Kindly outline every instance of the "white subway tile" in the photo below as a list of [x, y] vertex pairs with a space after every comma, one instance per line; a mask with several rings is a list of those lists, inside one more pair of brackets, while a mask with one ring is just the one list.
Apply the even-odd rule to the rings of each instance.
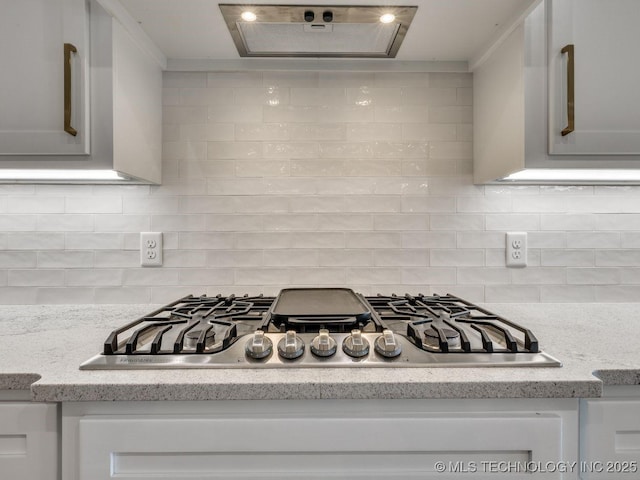
[[428, 155], [430, 159], [472, 159], [473, 155], [472, 142], [437, 142], [433, 141], [429, 143], [429, 151]]
[[456, 234], [453, 232], [404, 232], [401, 236], [402, 248], [415, 248], [419, 249], [428, 248], [456, 248]]
[[412, 267], [425, 266], [429, 265], [429, 250], [425, 249], [382, 249], [373, 251], [374, 259], [374, 265], [379, 266], [403, 266]]
[[427, 73], [389, 72], [374, 72], [374, 85], [378, 87], [421, 87], [425, 88], [429, 86], [429, 74]]
[[60, 215], [56, 214], [51, 214], [49, 215], [38, 215], [36, 230], [41, 231], [77, 232], [84, 231], [92, 231], [94, 228], [94, 215], [86, 215], [64, 214]]
[[455, 87], [431, 87], [427, 88], [421, 87], [404, 87], [402, 90], [402, 98], [400, 102], [395, 102], [407, 105], [418, 105], [441, 106], [447, 106], [456, 105], [457, 101], [457, 92]]
[[406, 267], [402, 269], [402, 283], [409, 285], [449, 284], [456, 284], [456, 272], [455, 268], [446, 268], [434, 267], [416, 268]]
[[[292, 212], [311, 213], [309, 212], [325, 213], [332, 212], [330, 213], [342, 212], [346, 211], [345, 200], [343, 196], [327, 196], [323, 195], [305, 196], [294, 196], [290, 197], [290, 207]], [[283, 211], [287, 210], [286, 206], [279, 211]], [[277, 211], [279, 210], [271, 209], [271, 211]]]
[[[396, 159], [387, 160], [367, 159], [363, 160], [355, 159], [347, 159], [342, 162], [342, 176], [365, 177], [398, 177], [402, 175], [402, 163]], [[402, 192], [397, 191], [398, 194]]]
[[182, 213], [181, 214], [171, 215], [154, 215], [151, 219], [151, 230], [163, 232], [174, 231], [180, 232], [183, 231], [201, 231], [205, 230], [205, 215], [190, 215]]
[[140, 266], [140, 254], [138, 250], [134, 251], [124, 250], [95, 250], [94, 265], [97, 268], [131, 268]]
[[621, 237], [619, 232], [590, 232], [592, 231], [578, 232], [571, 231], [566, 233], [566, 246], [569, 248], [588, 248], [592, 249], [597, 248], [620, 248], [621, 244]]
[[344, 174], [345, 164], [346, 160], [320, 159], [311, 159], [297, 160], [290, 160], [290, 169], [292, 177], [336, 177]]
[[348, 211], [353, 212], [369, 212], [373, 213], [398, 212], [401, 210], [401, 198], [393, 196], [387, 197], [363, 195], [354, 195], [346, 197], [345, 202]]
[[485, 257], [484, 250], [460, 249], [432, 249], [430, 252], [430, 265], [435, 266], [442, 266], [453, 267], [464, 266], [468, 267], [479, 266], [484, 266]]
[[[151, 302], [149, 287], [125, 287], [120, 286], [116, 287], [96, 287], [94, 294], [95, 295], [94, 299], [96, 304], [139, 304]], [[165, 304], [177, 299], [180, 295], [174, 292], [174, 296], [163, 302], [158, 302]]]
[[505, 235], [501, 232], [487, 232], [465, 231], [461, 231], [457, 233], [457, 248], [483, 248], [487, 249], [498, 248], [504, 248], [505, 244]]
[[194, 106], [198, 107], [206, 105], [233, 105], [234, 101], [234, 91], [231, 87], [223, 88], [217, 88], [184, 88], [180, 90], [180, 104], [184, 106]]
[[207, 86], [207, 74], [203, 72], [183, 72], [165, 71], [163, 74], [163, 87], [165, 88], [186, 87], [184, 88], [193, 87], [198, 87], [202, 88]]
[[[314, 266], [318, 266], [318, 251], [314, 249], [298, 249], [294, 250], [288, 249], [283, 250], [265, 250], [263, 254], [263, 265], [266, 266], [287, 267]], [[298, 280], [293, 280], [298, 284]]]
[[[444, 123], [442, 122], [430, 122], [428, 110], [426, 106], [396, 105], [398, 106], [375, 106], [373, 111], [374, 115], [373, 121], [380, 123], [415, 123], [419, 124], [434, 123]], [[369, 122], [373, 120], [365, 120]]]
[[239, 286], [248, 285], [291, 285], [291, 270], [286, 268], [277, 268], [269, 267], [267, 268], [240, 268], [235, 270], [235, 284]]
[[[232, 204], [232, 208], [227, 207], [225, 210], [220, 210], [217, 212], [209, 212], [212, 213], [230, 213], [233, 211], [241, 213], [282, 213], [288, 211], [290, 203], [295, 206], [296, 199], [285, 196], [276, 196], [256, 195], [257, 196], [218, 197], [231, 200]], [[294, 207], [292, 211], [297, 211]], [[305, 199], [308, 197], [300, 197]]]
[[455, 201], [455, 197], [420, 196], [412, 196], [404, 195], [401, 200], [403, 212], [415, 212], [431, 213], [435, 212], [440, 213], [455, 212], [456, 208]]
[[320, 249], [318, 252], [318, 261], [320, 266], [370, 266], [374, 265], [372, 250], [360, 249]]
[[322, 231], [371, 231], [373, 228], [373, 217], [369, 214], [354, 214], [356, 213], [339, 214], [331, 213], [333, 214], [317, 216], [319, 223], [317, 228]]
[[373, 142], [372, 149], [373, 156], [379, 158], [396, 158], [413, 159], [411, 158], [426, 159], [429, 155], [428, 146], [426, 142], [379, 142]]
[[202, 141], [197, 142], [193, 141], [186, 141], [184, 142], [164, 142], [162, 148], [162, 156], [163, 160], [170, 160], [174, 159], [181, 160], [200, 160], [206, 158], [207, 150], [207, 143]]
[[23, 286], [27, 287], [40, 286], [60, 286], [64, 285], [65, 271], [61, 269], [56, 270], [50, 269], [30, 269], [26, 270], [8, 270], [8, 286]]
[[118, 269], [74, 269], [66, 272], [66, 285], [73, 286], [118, 286], [122, 285], [122, 281], [123, 271]]
[[[293, 244], [293, 233], [289, 232], [268, 232], [264, 233], [248, 232], [237, 237], [235, 248], [246, 250], [261, 249], [259, 250], [276, 249], [280, 249], [291, 248]], [[233, 242], [227, 246], [227, 249], [233, 249], [234, 247]]]
[[[399, 141], [403, 139], [403, 130], [404, 126], [400, 123], [381, 123], [377, 124], [365, 123], [351, 123], [346, 126], [346, 137], [349, 142], [361, 142], [384, 141]], [[424, 140], [419, 138], [410, 138], [410, 140]]]
[[149, 231], [150, 225], [150, 217], [145, 215], [123, 215], [105, 214], [103, 215], [96, 215], [95, 220], [95, 230], [99, 232], [134, 232]]
[[241, 141], [288, 141], [290, 138], [289, 125], [282, 123], [263, 124], [261, 123], [252, 123], [250, 124], [239, 124], [235, 125], [235, 139]]
[[347, 139], [346, 131], [347, 125], [339, 123], [326, 123], [322, 124], [289, 124], [290, 138], [302, 141], [310, 140], [325, 141], [343, 141]]
[[234, 177], [236, 172], [236, 160], [227, 159], [227, 160], [192, 161], [180, 161], [178, 167], [178, 172], [181, 180], [185, 181], [203, 179]]
[[528, 302], [535, 303], [540, 301], [540, 287], [535, 286], [515, 285], [501, 285], [497, 286], [491, 285], [487, 285], [485, 289], [485, 302], [502, 303], [521, 303]]
[[36, 252], [18, 251], [0, 251], [0, 268], [6, 269], [9, 268], [20, 268], [18, 269], [32, 268], [36, 268]]
[[552, 249], [546, 249], [541, 252], [541, 265], [546, 266], [583, 267], [587, 267], [596, 265], [595, 260], [597, 257], [597, 252], [594, 256], [594, 250], [582, 250], [560, 249], [556, 250]]
[[289, 89], [285, 88], [271, 87], [262, 87], [260, 88], [242, 88], [234, 89], [234, 103], [241, 108], [248, 106], [252, 107], [256, 105], [263, 105], [270, 106], [285, 105], [289, 104]]
[[[318, 180], [314, 178], [297, 178], [293, 177], [289, 178], [285, 177], [273, 177], [265, 179], [264, 190], [267, 194], [285, 195], [307, 195], [316, 193], [318, 189]], [[257, 191], [253, 193], [261, 193]]]
[[242, 87], [249, 88], [262, 86], [263, 80], [263, 72], [247, 71], [237, 71], [235, 72], [218, 72], [205, 74], [207, 75], [207, 87], [233, 87], [238, 88]]
[[[215, 268], [222, 267], [239, 267], [264, 266], [264, 252], [261, 250], [212, 250], [206, 252], [206, 260], [196, 265], [190, 265], [188, 258], [183, 266], [200, 266], [204, 265]], [[199, 252], [191, 252], [194, 253], [201, 253]]]
[[563, 214], [559, 215], [551, 214], [540, 215], [541, 230], [555, 230], [559, 231], [580, 230], [595, 230], [595, 220], [596, 216], [587, 214]]
[[180, 125], [185, 124], [202, 124], [207, 123], [208, 114], [208, 110], [206, 106], [191, 107], [183, 106], [164, 106], [162, 113], [162, 122], [169, 125], [176, 124]]
[[30, 233], [9, 233], [7, 237], [7, 248], [10, 250], [61, 250], [65, 248], [65, 233], [50, 233], [32, 232]]
[[[193, 250], [230, 249], [234, 248], [236, 241], [235, 234], [226, 232], [182, 232], [179, 236], [179, 249]], [[242, 238], [246, 235], [243, 235], [238, 238]], [[238, 246], [241, 248], [238, 241]]]
[[458, 214], [430, 214], [430, 230], [462, 231], [473, 230], [473, 231], [484, 230], [484, 216], [480, 215]]
[[347, 102], [346, 91], [344, 88], [335, 87], [337, 88], [291, 88], [290, 95], [290, 102], [292, 105], [307, 106], [334, 106], [336, 105], [345, 106]]
[[592, 301], [608, 303], [612, 302], [627, 303], [635, 303], [640, 296], [640, 286], [616, 285], [611, 285], [609, 286], [599, 286], [591, 287], [595, 292], [595, 297]]
[[37, 294], [37, 287], [14, 287], [0, 286], [0, 304], [7, 305], [19, 305], [36, 304]]
[[163, 253], [163, 267], [168, 268], [174, 268], [178, 267], [183, 268], [193, 267], [214, 266], [207, 263], [207, 254], [212, 252], [201, 250], [165, 250]]
[[[195, 147], [204, 150], [196, 155], [192, 154], [188, 156], [191, 158], [203, 158], [207, 155], [205, 154], [206, 146], [205, 142], [224, 141], [244, 140], [236, 137], [236, 126], [232, 123], [213, 123], [209, 124], [180, 125], [179, 132], [179, 140], [191, 148]], [[173, 141], [163, 137], [164, 142], [168, 142]], [[184, 155], [178, 158], [186, 158]]]
[[402, 247], [402, 234], [395, 232], [348, 232], [346, 235], [346, 248], [372, 248], [374, 249], [387, 248], [397, 249]]
[[238, 160], [235, 162], [236, 174], [237, 177], [276, 177], [289, 176], [291, 169], [291, 162], [286, 159], [259, 159], [255, 160]]
[[485, 216], [485, 225], [487, 230], [519, 230], [523, 231], [540, 230], [540, 216], [536, 214], [489, 214]]
[[[324, 105], [317, 107], [317, 121], [320, 123], [330, 123], [332, 124], [337, 122], [344, 123], [352, 123], [373, 122], [375, 117], [374, 111], [374, 107], [370, 105], [350, 105], [340, 106]], [[394, 120], [386, 120], [390, 121]]]
[[257, 178], [236, 178], [232, 179], [220, 178], [216, 178], [207, 180], [207, 194], [212, 195], [257, 195], [265, 193], [267, 189], [267, 184], [263, 179]]
[[[470, 124], [461, 124], [456, 126], [456, 135], [454, 139], [458, 141], [465, 142], [469, 142], [473, 141], [473, 126]], [[444, 138], [438, 140], [452, 140], [449, 138]]]
[[540, 298], [542, 302], [553, 303], [572, 303], [591, 302], [595, 301], [595, 286], [561, 285], [550, 285], [548, 286], [540, 286]]
[[38, 252], [37, 261], [38, 268], [61, 268], [65, 269], [84, 268], [92, 267], [94, 263], [94, 257], [95, 255], [93, 251], [80, 251], [67, 250], [63, 251], [48, 251]]
[[[567, 277], [566, 272], [571, 269], [567, 269], [558, 267], [532, 267], [530, 266], [526, 268], [511, 269], [511, 275], [512, 283], [517, 284], [547, 285], [552, 284], [565, 284], [567, 281]], [[567, 282], [569, 283], [576, 283], [574, 282]]]
[[371, 72], [331, 71], [320, 71], [318, 76], [319, 82], [319, 87], [343, 87], [345, 88], [350, 87], [373, 86], [375, 82], [375, 74]]
[[388, 105], [397, 105], [402, 103], [402, 91], [398, 88], [381, 88], [362, 86], [364, 87], [348, 88], [346, 90], [346, 103], [352, 105], [364, 106], [373, 105], [379, 106]]
[[265, 71], [263, 74], [263, 85], [269, 87], [294, 87], [317, 88], [319, 84], [319, 73], [312, 71], [288, 71], [284, 72], [272, 71]]
[[63, 197], [30, 196], [18, 197], [14, 197], [10, 196], [7, 200], [6, 207], [6, 212], [10, 214], [51, 213], [63, 213], [65, 200]]
[[595, 250], [595, 265], [598, 266], [640, 266], [640, 250], [631, 250], [626, 249], [622, 250]]
[[336, 268], [326, 267], [309, 268], [299, 267], [291, 270], [291, 282], [295, 285], [326, 285], [331, 286], [340, 285], [344, 285], [347, 277], [345, 269], [341, 268]]
[[150, 268], [137, 268], [135, 269], [125, 269], [123, 272], [123, 285], [145, 286], [156, 285], [180, 285], [179, 278], [179, 271], [176, 269]]
[[[307, 232], [293, 232], [291, 235], [292, 248], [345, 248], [345, 232], [315, 232], [311, 233]], [[346, 235], [353, 235], [353, 233], [347, 233]]]
[[91, 304], [95, 302], [94, 289], [89, 287], [85, 288], [75, 286], [71, 288], [57, 287], [39, 287], [36, 291], [36, 304]]
[[189, 286], [189, 285], [198, 286], [228, 285], [233, 284], [235, 276], [233, 269], [223, 268], [184, 268], [177, 270], [180, 275], [179, 284]]
[[620, 284], [620, 269], [616, 268], [571, 267], [566, 269], [567, 284], [592, 285]]
[[472, 196], [456, 197], [457, 205], [457, 211], [464, 213], [489, 213], [512, 212], [512, 198], [506, 197], [470, 197]]
[[301, 214], [290, 214], [273, 214], [264, 219], [264, 230], [269, 231], [317, 231], [319, 228], [319, 219], [317, 215]]
[[398, 214], [397, 213], [384, 215], [376, 214], [374, 217], [374, 230], [404, 231], [411, 230], [416, 230], [423, 231], [428, 229], [428, 216], [421, 214]]
[[[254, 106], [244, 106], [240, 108], [234, 105], [216, 105], [214, 106], [209, 106], [207, 110], [207, 120], [204, 121], [182, 122], [183, 123], [252, 123], [259, 122], [264, 120], [270, 123], [265, 117], [263, 120], [263, 107], [258, 105]], [[268, 108], [272, 107], [264, 107]]]
[[400, 268], [378, 267], [350, 267], [346, 269], [346, 280], [348, 284], [359, 283], [365, 283], [374, 285], [379, 284], [398, 283], [403, 283], [403, 272]]
[[428, 113], [426, 122], [437, 124], [468, 124], [472, 123], [472, 107], [468, 106], [433, 106], [428, 108]]
[[[317, 123], [319, 116], [318, 107], [314, 106], [284, 105], [279, 105], [275, 106], [265, 106], [264, 108], [262, 121], [266, 123]], [[244, 120], [234, 120], [238, 123], [260, 122], [261, 118], [253, 114], [253, 118], [249, 118]]]
[[640, 230], [640, 214], [603, 214], [596, 216], [596, 230]]
[[479, 284], [483, 285], [498, 284], [511, 284], [509, 270], [505, 268], [495, 267], [459, 267], [457, 270], [457, 283], [462, 284]]
[[[455, 124], [438, 124], [416, 123], [404, 123], [402, 126], [402, 139], [406, 141], [426, 141], [455, 142], [456, 140], [461, 141], [458, 137], [456, 126]], [[466, 141], [471, 141], [470, 137], [469, 140], [463, 140]]]

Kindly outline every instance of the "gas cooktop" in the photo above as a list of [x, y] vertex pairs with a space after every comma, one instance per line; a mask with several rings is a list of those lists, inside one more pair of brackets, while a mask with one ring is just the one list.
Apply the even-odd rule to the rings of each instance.
[[187, 296], [112, 331], [105, 340], [102, 352], [80, 365], [81, 369], [247, 368], [340, 367], [487, 367], [562, 366], [559, 361], [540, 350], [538, 340], [530, 330], [453, 295], [386, 295], [364, 296], [345, 288], [295, 288], [282, 290], [277, 297], [253, 296]]

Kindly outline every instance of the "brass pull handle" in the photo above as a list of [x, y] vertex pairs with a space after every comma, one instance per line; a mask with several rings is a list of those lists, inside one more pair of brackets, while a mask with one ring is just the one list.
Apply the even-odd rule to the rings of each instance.
[[78, 132], [71, 125], [72, 98], [71, 85], [71, 53], [77, 53], [77, 48], [73, 45], [69, 43], [65, 43], [64, 46], [64, 131], [75, 137]]
[[568, 44], [560, 50], [562, 54], [568, 54], [567, 69], [567, 104], [568, 126], [561, 131], [562, 136], [566, 136], [575, 130], [575, 98], [574, 79], [575, 81], [574, 72], [574, 44]]

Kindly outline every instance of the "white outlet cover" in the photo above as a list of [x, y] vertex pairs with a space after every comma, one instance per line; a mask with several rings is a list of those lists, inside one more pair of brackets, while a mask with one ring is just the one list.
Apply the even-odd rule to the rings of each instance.
[[144, 267], [155, 267], [162, 266], [163, 262], [163, 258], [162, 251], [163, 251], [162, 236], [162, 232], [141, 232], [140, 237], [140, 265]]
[[527, 232], [506, 232], [506, 251], [505, 255], [506, 259], [506, 266], [513, 268], [523, 268], [527, 266]]

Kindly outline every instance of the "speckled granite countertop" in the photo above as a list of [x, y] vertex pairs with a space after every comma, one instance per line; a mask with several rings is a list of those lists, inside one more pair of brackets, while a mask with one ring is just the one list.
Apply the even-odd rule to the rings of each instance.
[[564, 362], [562, 368], [403, 368], [344, 369], [228, 370], [215, 369], [199, 370], [80, 371], [77, 366], [97, 353], [109, 332], [127, 321], [153, 311], [154, 305], [0, 306], [0, 390], [31, 390], [33, 400], [42, 401], [271, 399], [352, 398], [533, 398], [596, 397], [601, 395], [603, 385], [640, 385], [640, 322], [637, 304], [484, 304], [487, 309], [527, 326], [535, 333], [543, 350]]

